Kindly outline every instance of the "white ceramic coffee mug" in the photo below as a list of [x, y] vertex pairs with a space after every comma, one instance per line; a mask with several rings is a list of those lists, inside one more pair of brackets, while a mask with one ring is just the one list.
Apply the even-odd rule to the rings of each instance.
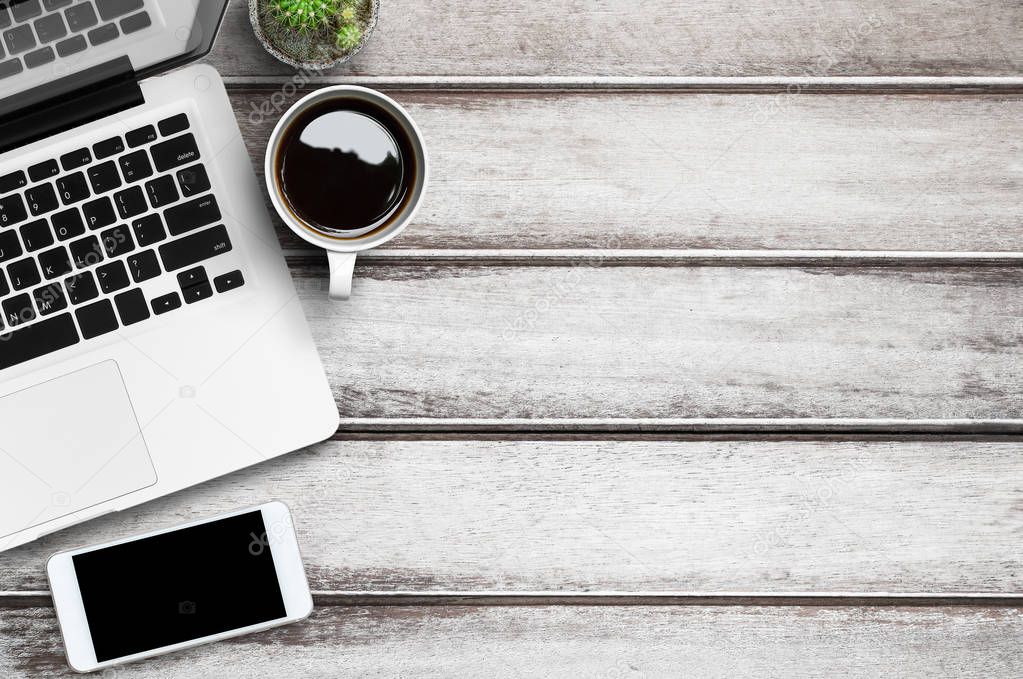
[[[351, 295], [354, 267], [358, 253], [380, 246], [400, 234], [413, 218], [422, 201], [428, 180], [429, 171], [427, 154], [421, 133], [409, 114], [394, 100], [376, 91], [357, 86], [339, 85], [318, 90], [304, 97], [289, 109], [275, 127], [268, 144], [264, 167], [268, 190], [272, 203], [286, 225], [302, 239], [327, 251], [330, 268], [330, 299], [347, 300]], [[289, 205], [284, 195], [277, 172], [277, 160], [283, 138], [291, 123], [313, 106], [335, 99], [360, 100], [376, 105], [391, 115], [407, 134], [414, 156], [415, 173], [409, 191], [409, 199], [381, 226], [340, 234], [328, 233], [305, 222]]]

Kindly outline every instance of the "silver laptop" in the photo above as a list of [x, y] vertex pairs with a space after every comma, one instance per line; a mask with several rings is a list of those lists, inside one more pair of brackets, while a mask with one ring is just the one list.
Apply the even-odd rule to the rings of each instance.
[[0, 0], [0, 341], [0, 551], [96, 516], [129, 507], [324, 439], [337, 430], [338, 414], [222, 81], [212, 68], [187, 64], [209, 52], [223, 16], [226, 0]]

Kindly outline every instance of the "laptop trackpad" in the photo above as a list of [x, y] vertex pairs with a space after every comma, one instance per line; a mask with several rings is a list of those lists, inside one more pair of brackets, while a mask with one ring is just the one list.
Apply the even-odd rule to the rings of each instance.
[[0, 538], [85, 509], [154, 484], [156, 474], [117, 365], [114, 361], [107, 361], [28, 389], [0, 398]]

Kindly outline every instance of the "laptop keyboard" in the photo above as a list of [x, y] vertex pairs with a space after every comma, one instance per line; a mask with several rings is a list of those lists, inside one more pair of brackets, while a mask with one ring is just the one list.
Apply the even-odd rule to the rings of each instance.
[[16, 75], [27, 69], [35, 69], [61, 58], [65, 58], [147, 28], [153, 24], [143, 0], [0, 0], [0, 29], [3, 38], [0, 47], [0, 80]]
[[[17, 171], [0, 176], [0, 370], [86, 341], [237, 289], [245, 283], [242, 272], [219, 267], [215, 258], [233, 249], [187, 116], [183, 113]], [[142, 287], [158, 293], [147, 297]]]

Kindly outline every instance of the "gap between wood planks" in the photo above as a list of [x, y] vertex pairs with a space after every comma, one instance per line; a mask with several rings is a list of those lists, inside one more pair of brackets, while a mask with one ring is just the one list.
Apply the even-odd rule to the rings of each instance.
[[847, 76], [817, 77], [731, 77], [643, 76], [634, 77], [598, 76], [377, 76], [320, 75], [298, 71], [288, 76], [224, 76], [224, 82], [231, 89], [275, 88], [290, 85], [309, 89], [338, 84], [349, 84], [389, 90], [447, 91], [496, 90], [508, 91], [563, 90], [624, 91], [682, 91], [704, 93], [827, 93], [888, 94], [909, 93], [932, 94], [1009, 94], [1023, 92], [1023, 77], [896, 76], [864, 77]]
[[765, 435], [782, 435], [828, 436], [836, 434], [855, 435], [881, 435], [888, 437], [927, 435], [1004, 436], [1023, 436], [1023, 419], [941, 419], [841, 418], [551, 418], [482, 419], [444, 418], [345, 418], [341, 423], [334, 440], [350, 435], [371, 433], [419, 435], [424, 434], [512, 434], [529, 437], [539, 434], [605, 434], [609, 433], [644, 434], [733, 435], [761, 438]]
[[[363, 607], [408, 606], [610, 606], [661, 606], [774, 607], [909, 607], [940, 608], [954, 606], [1005, 608], [1023, 608], [1023, 593], [889, 593], [811, 592], [773, 593], [744, 592], [439, 592], [312, 591], [315, 606]], [[50, 608], [53, 602], [48, 591], [27, 591], [23, 592], [0, 592], [0, 608]]]
[[555, 443], [574, 442], [816, 442], [841, 443], [866, 442], [894, 443], [925, 442], [1023, 443], [1023, 434], [943, 433], [913, 433], [909, 434], [875, 433], [848, 433], [828, 434], [796, 432], [762, 433], [742, 431], [704, 434], [692, 433], [617, 431], [610, 432], [581, 430], [522, 432], [433, 431], [387, 432], [338, 430], [328, 441], [345, 442], [531, 442], [543, 441]]
[[[612, 267], [616, 266], [709, 267], [832, 267], [836, 268], [881, 267], [925, 268], [1023, 267], [1023, 252], [907, 251], [784, 250], [634, 249], [500, 249], [380, 249], [359, 254], [359, 264], [386, 264], [394, 266], [424, 266], [447, 265], [474, 266], [573, 266]], [[289, 250], [284, 251], [291, 267], [326, 267], [324, 253], [314, 249]]]

